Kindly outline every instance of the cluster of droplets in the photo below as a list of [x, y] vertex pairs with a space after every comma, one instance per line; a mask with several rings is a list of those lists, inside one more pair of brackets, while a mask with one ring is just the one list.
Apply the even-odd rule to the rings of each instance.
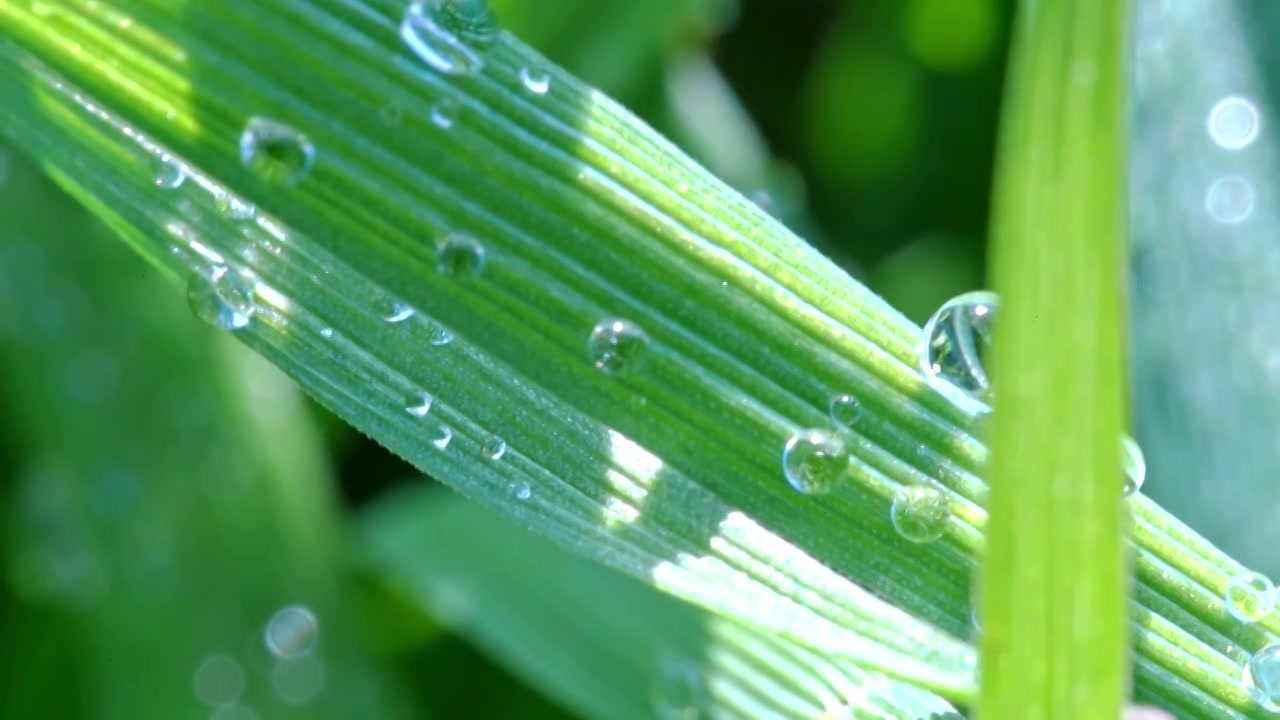
[[[985, 291], [964, 293], [943, 304], [925, 324], [919, 358], [921, 371], [934, 387], [961, 406], [980, 413], [988, 413], [995, 393], [987, 368], [1000, 301], [996, 294]], [[1145, 459], [1138, 444], [1129, 436], [1122, 436], [1120, 443], [1120, 464], [1122, 471], [1122, 493], [1127, 497], [1141, 490], [1146, 474]]]
[[[1260, 135], [1262, 122], [1261, 114], [1256, 104], [1246, 97], [1231, 95], [1221, 99], [1210, 109], [1206, 121], [1206, 129], [1211, 140], [1217, 147], [1230, 152], [1240, 151], [1252, 145]], [[1255, 189], [1248, 179], [1235, 175], [1225, 175], [1214, 180], [1205, 191], [1204, 203], [1206, 212], [1213, 220], [1225, 225], [1237, 225], [1245, 221], [1253, 214], [1255, 203]]]
[[[321, 692], [324, 684], [324, 667], [316, 652], [319, 641], [319, 624], [315, 613], [306, 606], [294, 605], [281, 608], [266, 623], [262, 632], [263, 645], [271, 661], [270, 678], [272, 688], [281, 700], [291, 705], [301, 705], [311, 701]], [[196, 698], [213, 709], [212, 718], [256, 718], [252, 708], [242, 703], [248, 680], [244, 665], [232, 655], [213, 654], [204, 658], [195, 668], [192, 678], [192, 686]]]

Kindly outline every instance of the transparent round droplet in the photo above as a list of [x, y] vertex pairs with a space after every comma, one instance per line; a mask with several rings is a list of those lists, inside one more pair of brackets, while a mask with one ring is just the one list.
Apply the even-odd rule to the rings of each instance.
[[1121, 438], [1121, 460], [1124, 479], [1123, 484], [1123, 496], [1130, 496], [1141, 490], [1145, 480], [1146, 470], [1145, 459], [1141, 448], [1132, 437], [1126, 435]]
[[193, 675], [193, 689], [197, 698], [206, 705], [215, 706], [236, 701], [245, 689], [245, 673], [240, 663], [233, 658], [226, 655], [212, 655], [205, 658], [196, 668]]
[[651, 693], [654, 712], [658, 720], [702, 720], [710, 717], [711, 698], [704, 674], [696, 663], [686, 660], [682, 660], [663, 664], [658, 669], [653, 682]]
[[1248, 218], [1253, 212], [1255, 203], [1255, 194], [1252, 185], [1241, 177], [1230, 176], [1217, 179], [1208, 187], [1205, 197], [1205, 210], [1217, 222], [1229, 225], [1239, 224]]
[[495, 461], [501, 459], [507, 450], [507, 444], [505, 440], [497, 435], [488, 437], [483, 446], [482, 451], [487, 458]]
[[436, 267], [439, 272], [447, 276], [457, 278], [468, 278], [477, 276], [484, 267], [486, 256], [485, 248], [476, 239], [464, 234], [452, 233], [438, 240], [436, 247]]
[[443, 450], [447, 448], [453, 437], [453, 433], [452, 429], [442, 424], [438, 429], [436, 435], [431, 442], [438, 449]]
[[250, 282], [226, 266], [215, 265], [193, 276], [188, 286], [187, 296], [189, 307], [198, 318], [219, 329], [226, 330], [236, 330], [247, 326], [255, 310], [253, 303], [253, 288]]
[[429, 413], [433, 400], [432, 396], [427, 393], [418, 391], [410, 394], [405, 398], [405, 409], [407, 413], [415, 417], [424, 417]]
[[437, 323], [432, 325], [429, 338], [429, 342], [435, 346], [442, 346], [447, 345], [453, 341], [454, 337], [453, 333], [444, 326]]
[[319, 333], [323, 338], [328, 339], [332, 338], [334, 333], [333, 329], [328, 327], [324, 327], [319, 330]]
[[942, 305], [927, 322], [924, 329], [925, 340], [920, 359], [922, 368], [926, 375], [940, 385], [957, 390], [965, 396], [988, 403], [993, 395], [985, 363], [989, 356], [994, 320], [999, 304], [998, 296], [990, 292], [981, 291], [963, 294]]
[[156, 186], [162, 189], [175, 189], [183, 185], [187, 177], [187, 170], [181, 161], [166, 152], [157, 158], [157, 167], [154, 182]]
[[1242, 685], [1249, 696], [1265, 710], [1272, 713], [1280, 713], [1280, 644], [1270, 644], [1255, 652], [1244, 666], [1242, 676]]
[[912, 485], [901, 488], [894, 496], [890, 512], [893, 526], [900, 536], [913, 543], [929, 543], [940, 539], [944, 534], [952, 513], [949, 499], [946, 492], [939, 488], [927, 485]]
[[432, 105], [430, 112], [430, 117], [431, 121], [436, 127], [446, 130], [452, 128], [456, 121], [460, 113], [460, 107], [455, 101], [447, 98], [438, 101]]
[[1228, 583], [1225, 596], [1226, 608], [1232, 616], [1246, 623], [1258, 622], [1268, 616], [1274, 609], [1276, 602], [1276, 589], [1268, 578], [1260, 573], [1244, 570], [1231, 579]]
[[1224, 149], [1233, 150], [1243, 149], [1256, 140], [1260, 133], [1262, 124], [1260, 111], [1251, 100], [1238, 96], [1229, 96], [1222, 99], [1210, 110], [1207, 121], [1207, 130], [1213, 142]]
[[785, 477], [792, 487], [804, 493], [817, 495], [831, 492], [839, 483], [847, 470], [848, 462], [847, 449], [843, 441], [834, 435], [822, 430], [810, 429], [801, 432], [790, 438], [784, 446], [782, 454], [782, 464]]
[[314, 146], [304, 134], [289, 125], [263, 117], [255, 116], [249, 119], [241, 135], [239, 144], [240, 158], [243, 165], [256, 176], [268, 182], [284, 185], [294, 185], [306, 176], [314, 163], [316, 152]]
[[316, 698], [324, 687], [324, 665], [317, 657], [301, 657], [294, 659], [278, 662], [274, 665], [271, 675], [271, 684], [274, 691], [284, 702], [294, 705], [304, 704]]
[[215, 203], [220, 212], [232, 220], [247, 221], [255, 218], [257, 209], [255, 205], [222, 190], [215, 197]]
[[496, 17], [485, 0], [414, 0], [407, 8], [400, 27], [400, 37], [409, 49], [432, 68], [445, 74], [460, 75], [475, 73], [483, 67], [483, 52], [496, 38], [499, 30]]
[[619, 374], [635, 370], [642, 362], [650, 341], [648, 335], [637, 325], [627, 320], [614, 318], [602, 321], [594, 327], [588, 339], [588, 353], [595, 367], [607, 373], [615, 373]]
[[519, 74], [520, 81], [525, 90], [531, 94], [540, 96], [546, 94], [549, 90], [551, 83], [550, 75], [545, 72], [525, 66], [520, 69]]
[[267, 650], [277, 658], [288, 659], [298, 658], [308, 654], [314, 649], [318, 639], [319, 627], [317, 616], [308, 608], [299, 604], [282, 608], [271, 617], [264, 630], [263, 639]]
[[520, 481], [511, 484], [512, 491], [515, 497], [520, 500], [526, 500], [530, 498], [532, 493], [530, 485], [526, 482]]
[[856, 397], [850, 394], [840, 394], [832, 397], [829, 403], [829, 414], [832, 420], [841, 427], [850, 428], [854, 426], [862, 415], [862, 406]]
[[381, 319], [390, 323], [399, 323], [409, 319], [416, 314], [416, 310], [410, 305], [406, 303], [394, 300], [385, 299], [377, 304], [376, 311]]

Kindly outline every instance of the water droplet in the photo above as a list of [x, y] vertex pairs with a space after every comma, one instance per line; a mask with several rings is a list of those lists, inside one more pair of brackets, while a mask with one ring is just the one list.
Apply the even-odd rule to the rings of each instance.
[[332, 328], [324, 327], [319, 330], [319, 333], [322, 337], [327, 339], [332, 338], [334, 332]]
[[220, 191], [215, 197], [215, 203], [220, 212], [232, 220], [245, 221], [254, 219], [257, 209], [255, 205], [224, 191]]
[[324, 665], [317, 657], [303, 657], [276, 663], [272, 670], [271, 679], [272, 687], [276, 693], [284, 702], [294, 705], [304, 704], [314, 699], [322, 690], [324, 683]]
[[400, 38], [416, 55], [434, 69], [445, 74], [458, 75], [475, 73], [483, 67], [481, 52], [491, 44], [498, 34], [498, 24], [495, 16], [485, 0], [414, 0], [407, 8], [400, 27]]
[[1208, 133], [1215, 144], [1227, 150], [1239, 150], [1245, 148], [1258, 138], [1261, 128], [1261, 116], [1259, 110], [1251, 100], [1237, 96], [1228, 96], [1219, 101], [1210, 111], [1207, 121]]
[[183, 163], [166, 152], [158, 157], [158, 167], [155, 174], [155, 186], [164, 189], [175, 189], [183, 185], [187, 177], [187, 172]]
[[1123, 493], [1126, 497], [1133, 495], [1141, 489], [1145, 480], [1146, 468], [1144, 456], [1140, 447], [1132, 437], [1126, 435], [1121, 438], [1122, 467], [1124, 476]]
[[1276, 603], [1276, 589], [1268, 578], [1260, 573], [1243, 570], [1229, 581], [1225, 594], [1226, 608], [1232, 616], [1246, 623], [1258, 622], [1271, 613]]
[[432, 105], [430, 113], [431, 122], [440, 129], [450, 129], [454, 124], [459, 116], [460, 110], [459, 105], [451, 99], [446, 98], [438, 101]]
[[193, 689], [198, 699], [207, 705], [215, 706], [236, 701], [244, 691], [245, 683], [245, 675], [242, 667], [238, 661], [226, 655], [211, 655], [203, 660], [196, 668], [193, 677]]
[[507, 450], [507, 444], [505, 440], [495, 435], [488, 438], [485, 442], [482, 450], [485, 456], [491, 460], [500, 460]]
[[1207, 189], [1205, 197], [1205, 207], [1210, 216], [1218, 222], [1229, 225], [1240, 224], [1252, 214], [1255, 202], [1255, 194], [1252, 186], [1242, 178], [1232, 176], [1217, 179]]
[[416, 314], [416, 310], [411, 306], [406, 303], [393, 300], [384, 300], [378, 304], [377, 310], [378, 314], [384, 321], [392, 323], [399, 323], [409, 319]]
[[939, 488], [927, 485], [911, 485], [900, 489], [893, 499], [890, 512], [892, 524], [899, 535], [910, 542], [919, 543], [929, 543], [940, 539], [945, 532], [951, 513], [951, 505], [946, 492]]
[[435, 346], [443, 346], [453, 342], [454, 336], [452, 332], [442, 325], [438, 324], [433, 324], [428, 342]]
[[651, 690], [651, 697], [654, 711], [659, 720], [700, 720], [709, 717], [710, 703], [710, 695], [705, 678], [699, 666], [691, 661], [683, 660], [664, 664], [658, 668]]
[[319, 629], [317, 617], [309, 608], [299, 605], [283, 607], [271, 617], [264, 631], [264, 642], [269, 652], [277, 658], [290, 659], [301, 657], [311, 652], [316, 645]]
[[550, 76], [545, 72], [532, 69], [526, 66], [521, 68], [519, 72], [519, 78], [523, 86], [529, 93], [540, 96], [546, 94], [550, 88], [551, 80]]
[[532, 493], [530, 485], [526, 482], [521, 481], [513, 483], [512, 486], [513, 493], [518, 500], [526, 500], [530, 498]]
[[188, 287], [187, 297], [190, 308], [198, 318], [217, 328], [225, 330], [237, 330], [248, 325], [254, 312], [252, 285], [245, 278], [223, 265], [213, 265], [205, 272], [194, 275]]
[[1264, 709], [1273, 713], [1280, 712], [1280, 644], [1269, 644], [1253, 654], [1243, 668], [1242, 685], [1250, 697]]
[[941, 387], [954, 388], [965, 396], [986, 402], [991, 399], [991, 387], [984, 363], [990, 348], [990, 341], [999, 301], [995, 293], [980, 291], [963, 294], [942, 305], [929, 320], [924, 329], [925, 342], [920, 357], [922, 368], [927, 376]]
[[470, 236], [458, 233], [452, 233], [439, 240], [436, 245], [436, 267], [439, 272], [448, 276], [458, 278], [476, 277], [484, 267], [486, 254], [483, 246], [476, 240]]
[[247, 169], [265, 181], [286, 185], [294, 185], [308, 174], [314, 162], [316, 152], [314, 146], [304, 134], [289, 125], [262, 117], [254, 116], [249, 119], [239, 141], [240, 160]]
[[837, 425], [847, 428], [852, 427], [862, 415], [862, 407], [857, 398], [849, 394], [840, 394], [831, 398], [829, 405], [829, 415]]
[[844, 475], [848, 464], [848, 454], [844, 442], [830, 433], [816, 429], [810, 429], [801, 432], [790, 438], [784, 446], [782, 454], [782, 463], [785, 477], [792, 487], [806, 494], [825, 494], [834, 489]]
[[432, 396], [424, 392], [417, 392], [408, 396], [405, 400], [405, 410], [411, 415], [415, 417], [424, 417], [429, 413], [433, 400]]
[[434, 446], [441, 450], [445, 450], [451, 442], [453, 435], [453, 431], [448, 426], [442, 425], [438, 428], [436, 437], [431, 441]]
[[588, 353], [595, 367], [607, 373], [622, 373], [634, 370], [642, 362], [645, 351], [649, 344], [649, 336], [637, 325], [624, 319], [607, 319], [597, 324], [588, 338]]

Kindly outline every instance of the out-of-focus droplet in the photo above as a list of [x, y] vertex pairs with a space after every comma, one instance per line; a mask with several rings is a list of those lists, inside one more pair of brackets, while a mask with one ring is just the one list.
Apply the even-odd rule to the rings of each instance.
[[446, 130], [452, 128], [456, 121], [460, 113], [460, 107], [455, 101], [447, 98], [438, 101], [432, 105], [430, 112], [430, 117], [431, 121], [436, 127]]
[[168, 153], [158, 155], [157, 161], [158, 165], [155, 174], [154, 184], [161, 189], [175, 189], [183, 185], [187, 177], [186, 167], [182, 162]]
[[216, 328], [224, 330], [238, 330], [248, 325], [255, 310], [252, 284], [238, 273], [223, 265], [212, 265], [206, 271], [195, 274], [188, 285], [187, 297], [190, 308], [197, 317]]
[[1252, 100], [1239, 96], [1228, 96], [1216, 103], [1210, 111], [1207, 120], [1207, 130], [1214, 143], [1227, 150], [1240, 150], [1254, 142], [1260, 134], [1262, 121], [1260, 112]]
[[1141, 490], [1145, 480], [1146, 470], [1145, 459], [1140, 447], [1132, 437], [1126, 435], [1121, 438], [1121, 460], [1123, 476], [1123, 482], [1122, 491], [1124, 496], [1130, 496]]
[[269, 652], [277, 658], [288, 659], [297, 658], [310, 653], [318, 641], [319, 625], [317, 617], [309, 608], [299, 605], [283, 607], [271, 617], [264, 630], [264, 643]]
[[256, 218], [257, 206], [222, 190], [215, 197], [215, 203], [220, 212], [232, 220], [247, 221]]
[[704, 674], [697, 664], [689, 660], [678, 660], [663, 664], [658, 668], [652, 684], [651, 696], [654, 713], [661, 720], [703, 720], [709, 716], [711, 698]]
[[792, 487], [804, 493], [818, 495], [831, 492], [841, 481], [848, 467], [848, 454], [844, 442], [830, 433], [817, 429], [809, 429], [796, 434], [787, 441], [782, 450], [782, 465], [785, 478]]
[[276, 662], [272, 670], [271, 679], [272, 688], [283, 701], [292, 705], [302, 705], [315, 699], [324, 687], [324, 666], [320, 659], [313, 657], [300, 657], [298, 658]]
[[212, 655], [207, 657], [196, 667], [193, 677], [193, 687], [196, 697], [206, 705], [215, 706], [233, 702], [239, 699], [245, 688], [245, 676], [243, 668], [239, 662], [227, 655]]
[[315, 147], [302, 132], [286, 124], [263, 117], [255, 116], [248, 120], [239, 140], [240, 161], [252, 173], [265, 181], [288, 186], [296, 184], [310, 172], [316, 157]]
[[607, 373], [620, 374], [635, 370], [642, 362], [650, 341], [648, 335], [636, 324], [623, 319], [613, 318], [599, 322], [593, 329], [588, 339], [588, 353], [595, 367]]
[[1270, 644], [1255, 652], [1244, 666], [1242, 676], [1242, 685], [1250, 697], [1265, 710], [1272, 713], [1280, 713], [1280, 644]]
[[438, 240], [436, 247], [436, 267], [439, 272], [452, 278], [469, 278], [479, 275], [485, 264], [486, 252], [483, 246], [475, 239], [462, 233], [452, 233]]
[[1222, 224], [1233, 225], [1241, 223], [1253, 213], [1255, 202], [1255, 195], [1252, 185], [1241, 177], [1229, 176], [1215, 180], [1206, 190], [1205, 201], [1205, 209], [1214, 220]]

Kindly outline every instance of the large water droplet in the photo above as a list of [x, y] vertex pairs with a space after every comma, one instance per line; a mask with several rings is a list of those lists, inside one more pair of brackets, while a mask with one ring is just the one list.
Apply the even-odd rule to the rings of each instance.
[[1225, 595], [1226, 608], [1231, 615], [1244, 622], [1250, 623], [1260, 621], [1271, 613], [1276, 603], [1276, 589], [1268, 578], [1260, 573], [1244, 570], [1239, 573], [1228, 582]]
[[710, 716], [710, 695], [704, 675], [696, 663], [686, 660], [682, 660], [663, 664], [659, 667], [652, 686], [652, 701], [654, 711], [659, 720], [701, 720]]
[[306, 606], [295, 605], [282, 608], [271, 617], [267, 624], [263, 635], [265, 646], [272, 655], [282, 659], [294, 659], [310, 653], [314, 648], [317, 642], [319, 627], [317, 616]]
[[1145, 480], [1146, 470], [1145, 459], [1140, 447], [1134, 439], [1126, 435], [1121, 438], [1121, 460], [1124, 479], [1122, 492], [1126, 497], [1134, 494], [1141, 489]]
[[833, 421], [838, 425], [849, 429], [856, 424], [862, 413], [861, 403], [852, 394], [840, 394], [831, 398], [829, 405], [829, 414]]
[[223, 265], [213, 265], [206, 271], [193, 276], [189, 285], [187, 295], [189, 305], [193, 313], [202, 320], [217, 328], [225, 330], [237, 330], [248, 325], [254, 312], [252, 285], [242, 276]]
[[895, 529], [903, 538], [915, 543], [929, 543], [940, 539], [945, 532], [951, 513], [950, 501], [945, 492], [939, 488], [927, 485], [913, 485], [902, 488], [896, 493], [891, 506], [891, 520]]
[[400, 36], [403, 42], [421, 59], [439, 72], [454, 75], [470, 74], [478, 71], [484, 66], [481, 52], [497, 38], [498, 28], [496, 17], [485, 0], [414, 0], [407, 8], [400, 27]]
[[316, 152], [314, 146], [303, 133], [286, 124], [262, 117], [254, 116], [249, 119], [241, 135], [239, 144], [240, 158], [243, 165], [257, 176], [269, 182], [286, 185], [294, 185], [308, 174], [314, 162]]
[[476, 240], [470, 236], [458, 233], [451, 233], [438, 241], [436, 247], [436, 266], [438, 271], [450, 277], [461, 278], [473, 277], [479, 274], [484, 267], [486, 256], [484, 247]]
[[965, 396], [989, 403], [991, 396], [991, 386], [984, 362], [988, 355], [995, 315], [998, 309], [998, 298], [994, 293], [980, 291], [963, 294], [942, 305], [927, 322], [924, 329], [925, 342], [920, 357], [921, 365], [927, 377], [946, 387], [955, 388]]
[[1243, 668], [1242, 685], [1251, 698], [1267, 711], [1274, 713], [1280, 712], [1280, 644], [1270, 644], [1255, 652]]
[[629, 321], [615, 318], [602, 321], [595, 326], [588, 339], [588, 353], [595, 367], [607, 373], [621, 373], [631, 371], [640, 365], [649, 344], [649, 337], [639, 326]]
[[1228, 96], [1221, 100], [1210, 110], [1207, 121], [1208, 133], [1215, 144], [1227, 150], [1239, 150], [1248, 146], [1259, 136], [1261, 128], [1261, 117], [1257, 106], [1249, 99], [1237, 96]]
[[519, 72], [519, 78], [523, 87], [531, 94], [540, 96], [546, 94], [549, 90], [551, 82], [550, 76], [545, 72], [531, 68], [526, 66], [521, 68]]
[[810, 429], [801, 432], [790, 438], [784, 446], [782, 454], [782, 463], [785, 477], [794, 488], [807, 494], [824, 494], [833, 490], [841, 480], [848, 466], [847, 450], [843, 441], [826, 431], [815, 429]]
[[482, 451], [487, 458], [495, 461], [501, 459], [507, 449], [507, 444], [505, 440], [499, 436], [493, 435], [486, 440], [483, 446]]
[[405, 410], [411, 415], [415, 417], [424, 417], [429, 413], [433, 400], [432, 396], [424, 392], [414, 392], [405, 398]]

